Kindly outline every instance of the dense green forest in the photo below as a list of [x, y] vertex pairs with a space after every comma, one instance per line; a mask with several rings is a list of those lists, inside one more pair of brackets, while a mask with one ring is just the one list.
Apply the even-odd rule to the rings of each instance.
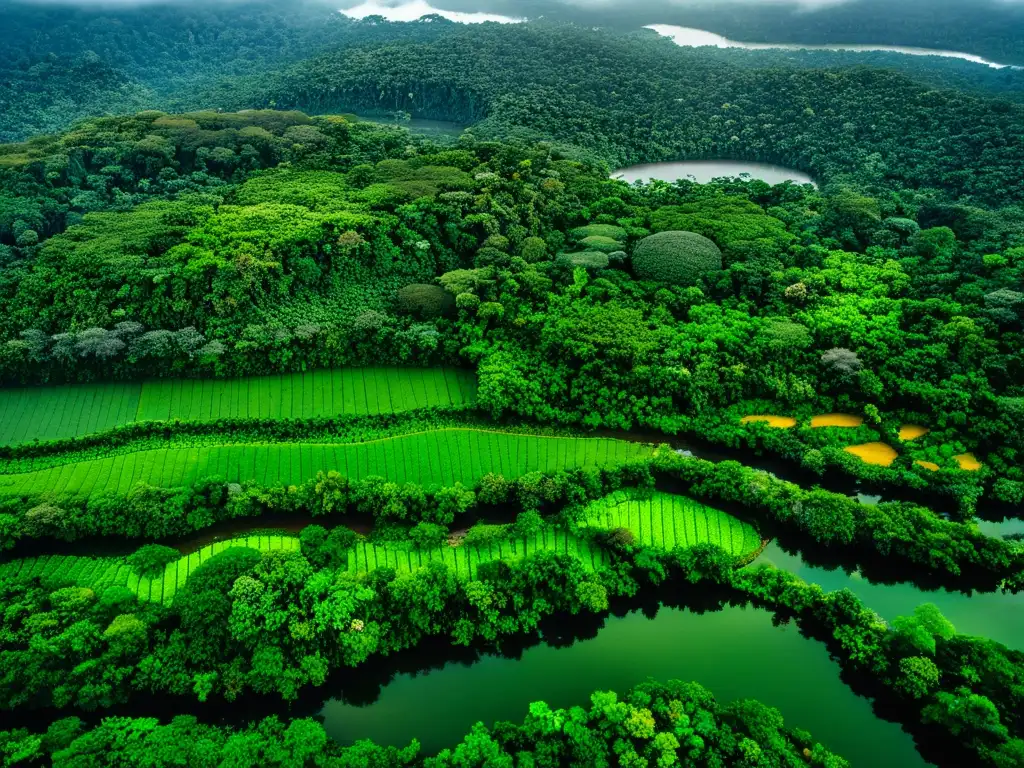
[[607, 3], [568, 3], [555, 0], [488, 0], [484, 3], [450, 0], [442, 6], [456, 10], [487, 10], [515, 17], [546, 18], [625, 29], [652, 24], [669, 24], [707, 30], [738, 41], [771, 43], [895, 45], [957, 51], [979, 55], [998, 62], [1024, 64], [1024, 13], [1019, 4], [994, 0], [905, 0], [897, 4], [876, 0], [852, 0], [817, 3], [695, 0], [691, 3], [666, 3], [655, 0], [638, 0], [627, 4]]
[[[0, 707], [12, 718], [0, 735], [4, 765], [554, 766], [559, 765], [847, 766], [847, 760], [766, 703], [714, 697], [696, 682], [640, 681], [561, 709], [536, 701], [510, 722], [478, 724], [437, 756], [411, 746], [336, 743], [301, 707], [389, 661], [418, 671], [430, 646], [498, 651], [528, 639], [558, 642], [558, 626], [665, 603], [705, 613], [747, 607], [823, 647], [847, 686], [913, 737], [922, 759], [944, 766], [1024, 765], [1024, 650], [958, 630], [930, 603], [884, 618], [850, 589], [830, 592], [760, 558], [770, 541], [867, 582], [998, 597], [1009, 613], [1024, 585], [1024, 542], [984, 531], [975, 518], [1024, 518], [1024, 107], [932, 69], [921, 78], [840, 58], [688, 51], [654, 35], [544, 22], [517, 26], [354, 22], [310, 4], [291, 14], [270, 3], [230, 21], [225, 7], [123, 11], [20, 6], [0, 35], [5, 143], [0, 148]], [[628, 184], [611, 173], [628, 162], [723, 158], [780, 163], [811, 173], [816, 185], [734, 178]], [[465, 123], [461, 136], [420, 135], [401, 126], [416, 117]]]

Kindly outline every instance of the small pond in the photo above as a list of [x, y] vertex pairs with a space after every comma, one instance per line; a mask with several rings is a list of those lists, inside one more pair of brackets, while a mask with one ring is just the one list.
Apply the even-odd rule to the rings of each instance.
[[788, 725], [809, 730], [823, 744], [849, 759], [852, 765], [899, 768], [927, 765], [917, 752], [912, 739], [899, 725], [877, 718], [869, 701], [853, 693], [842, 680], [824, 645], [801, 635], [794, 625], [774, 627], [770, 613], [760, 609], [732, 607], [705, 613], [662, 607], [652, 619], [638, 611], [608, 619], [594, 637], [558, 647], [544, 644], [525, 649], [518, 660], [489, 654], [472, 663], [451, 662], [421, 674], [399, 673], [385, 685], [373, 702], [360, 707], [338, 698], [328, 702], [321, 712], [328, 735], [345, 744], [365, 737], [387, 745], [406, 745], [413, 737], [420, 739], [425, 755], [456, 744], [478, 720], [490, 725], [499, 720], [522, 721], [531, 702], [543, 699], [554, 708], [587, 704], [593, 690], [623, 691], [647, 679], [696, 681], [710, 689], [721, 702], [752, 697], [781, 710]]
[[789, 181], [814, 184], [813, 180], [808, 174], [781, 166], [766, 163], [724, 160], [665, 162], [635, 165], [615, 171], [612, 176], [630, 183], [654, 179], [672, 182], [690, 177], [698, 183], [707, 183], [718, 177], [740, 177], [746, 175], [773, 185]]

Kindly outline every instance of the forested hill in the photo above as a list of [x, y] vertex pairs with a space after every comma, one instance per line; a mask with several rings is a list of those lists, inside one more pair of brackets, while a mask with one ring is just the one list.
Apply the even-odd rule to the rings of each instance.
[[39, 5], [0, 0], [0, 141], [12, 141], [39, 134], [59, 132], [78, 119], [104, 114], [123, 114], [176, 103], [179, 93], [189, 97], [206, 82], [265, 72], [331, 48], [385, 41], [428, 40], [439, 34], [441, 24], [376, 25], [356, 22], [338, 13], [331, 3], [316, 2], [277, 3], [270, 0], [247, 0], [229, 3], [148, 5], [137, 7]]
[[562, 25], [529, 25], [513, 28], [485, 25], [446, 28], [435, 41], [342, 49], [295, 65], [279, 75], [232, 82], [203, 99], [222, 108], [287, 107], [313, 112], [379, 109], [408, 111], [419, 116], [473, 122], [486, 118], [476, 131], [485, 136], [524, 132], [534, 138], [550, 137], [585, 148], [613, 164], [695, 157], [730, 157], [778, 161], [807, 170], [826, 182], [853, 182], [875, 194], [908, 188], [992, 206], [1024, 197], [1024, 107], [950, 91], [937, 91], [893, 73], [862, 68], [850, 70], [747, 69], [723, 64], [645, 32], [625, 36]]
[[[778, 2], [694, 0], [687, 3], [667, 3], [662, 0], [633, 0], [629, 2], [579, 5], [553, 0], [488, 0], [487, 9], [515, 16], [541, 17], [630, 30], [648, 24], [669, 24], [699, 28], [745, 42], [896, 45], [962, 51], [1002, 62], [1024, 64], [1024, 6], [1000, 0], [876, 0], [854, 0], [815, 7], [809, 11], [807, 4]], [[446, 8], [480, 10], [479, 0], [448, 0]]]

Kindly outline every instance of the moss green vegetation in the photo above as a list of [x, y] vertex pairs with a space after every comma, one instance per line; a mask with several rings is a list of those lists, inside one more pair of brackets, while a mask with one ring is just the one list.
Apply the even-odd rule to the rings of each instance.
[[749, 556], [760, 548], [761, 537], [753, 527], [728, 514], [683, 496], [657, 492], [643, 492], [634, 490], [617, 492], [588, 506], [586, 524], [606, 529], [627, 528], [641, 544], [667, 549], [693, 546], [697, 544], [712, 544], [737, 557]]
[[161, 575], [150, 577], [138, 574], [123, 557], [97, 557], [48, 555], [11, 561], [0, 565], [0, 579], [15, 581], [29, 581], [37, 578], [44, 584], [89, 588], [98, 595], [111, 586], [128, 589], [139, 601], [169, 603], [187, 580], [190, 574], [204, 562], [232, 547], [244, 547], [261, 552], [296, 551], [299, 547], [298, 538], [290, 536], [252, 535], [247, 537], [212, 543], [195, 552], [169, 563]]
[[652, 452], [650, 445], [614, 439], [534, 436], [455, 426], [357, 443], [276, 443], [160, 448], [74, 462], [34, 471], [0, 475], [0, 495], [32, 497], [46, 495], [88, 496], [102, 492], [125, 494], [139, 483], [166, 488], [190, 485], [206, 477], [222, 477], [233, 483], [251, 481], [267, 486], [295, 485], [315, 477], [318, 472], [336, 471], [353, 480], [374, 476], [431, 487], [450, 486], [458, 482], [471, 485], [490, 472], [513, 478], [532, 472], [614, 464]]
[[708, 273], [722, 268], [722, 253], [712, 240], [693, 232], [679, 231], [666, 231], [647, 237], [640, 241], [633, 253], [633, 268], [639, 278], [687, 287], [696, 284]]
[[445, 368], [362, 367], [218, 380], [163, 379], [137, 383], [109, 383], [0, 390], [0, 444], [14, 444], [36, 440], [50, 440], [91, 434], [136, 421], [210, 421], [229, 418], [302, 419], [333, 416], [395, 413], [426, 407], [469, 403], [475, 401], [475, 376], [469, 371]]

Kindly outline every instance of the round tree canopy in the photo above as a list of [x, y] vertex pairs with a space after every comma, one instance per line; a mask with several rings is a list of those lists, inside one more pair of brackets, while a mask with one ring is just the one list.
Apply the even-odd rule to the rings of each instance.
[[454, 306], [454, 298], [444, 289], [439, 286], [424, 284], [414, 284], [406, 286], [399, 291], [397, 297], [399, 307], [401, 311], [423, 319], [432, 319], [448, 313]]
[[684, 286], [695, 285], [703, 275], [722, 268], [722, 255], [720, 249], [711, 240], [697, 233], [684, 231], [668, 231], [649, 236], [639, 242], [633, 254], [633, 268], [639, 278]]

